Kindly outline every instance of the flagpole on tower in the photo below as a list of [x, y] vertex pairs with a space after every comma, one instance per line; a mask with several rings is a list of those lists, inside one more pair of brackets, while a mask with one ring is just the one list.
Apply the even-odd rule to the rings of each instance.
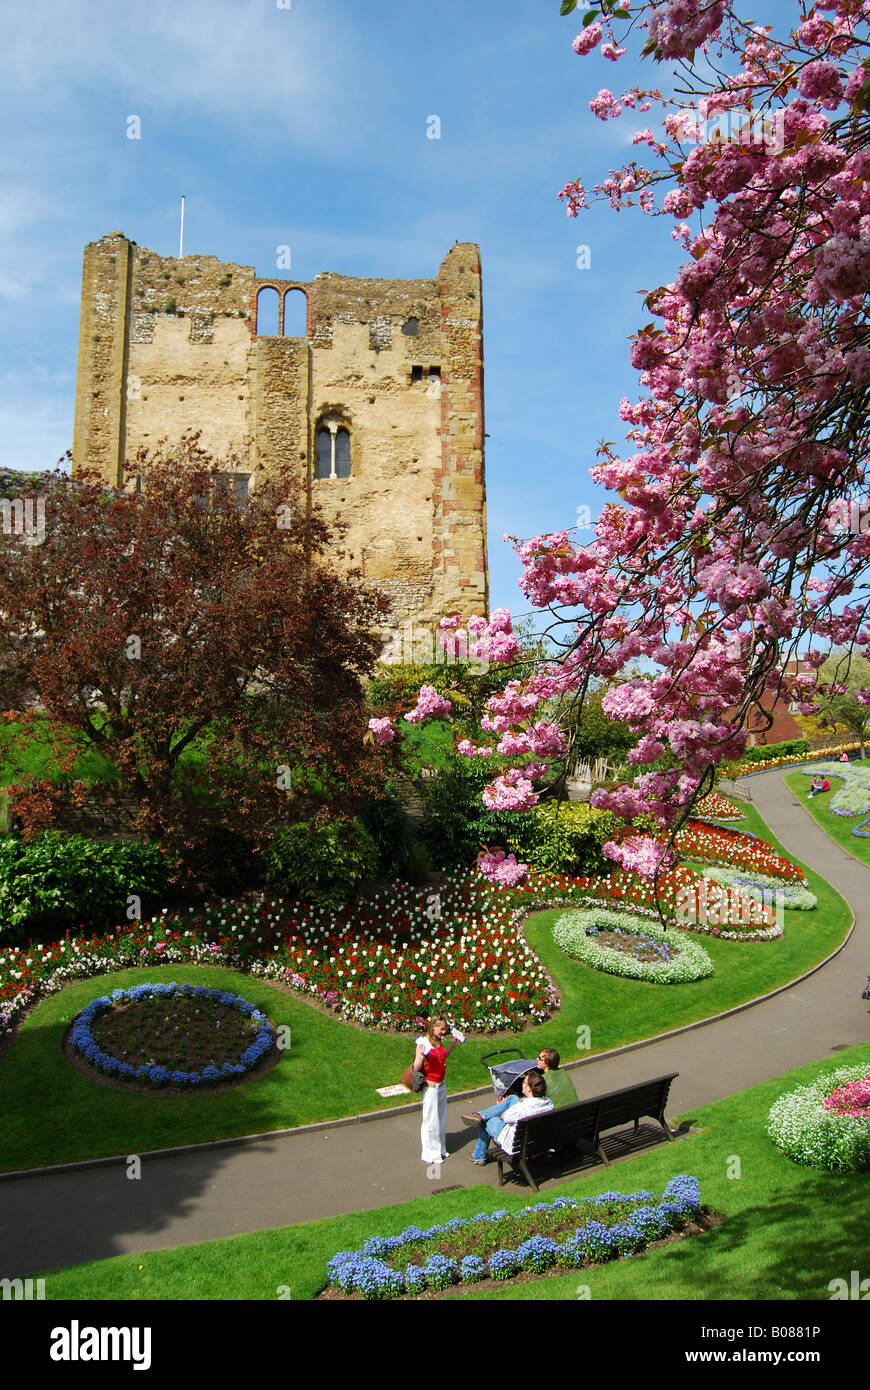
[[184, 210], [185, 198], [182, 194], [181, 201], [180, 234], [179, 245], [179, 259], [183, 259], [183, 242], [184, 220]]

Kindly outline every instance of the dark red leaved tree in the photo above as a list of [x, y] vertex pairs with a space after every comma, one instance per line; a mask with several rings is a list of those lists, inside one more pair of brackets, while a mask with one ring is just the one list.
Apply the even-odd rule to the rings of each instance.
[[133, 469], [144, 489], [109, 488], [97, 477], [81, 471], [72, 480], [56, 474], [41, 496], [45, 511], [30, 526], [8, 527], [0, 545], [0, 709], [42, 708], [57, 727], [74, 731], [108, 757], [138, 804], [137, 827], [189, 865], [215, 818], [257, 843], [288, 813], [289, 794], [350, 807], [378, 781], [378, 754], [364, 743], [363, 679], [379, 655], [386, 598], [335, 565], [341, 536], [308, 507], [305, 491], [289, 472], [260, 480], [244, 505], [193, 435], [177, 446], [138, 454]]

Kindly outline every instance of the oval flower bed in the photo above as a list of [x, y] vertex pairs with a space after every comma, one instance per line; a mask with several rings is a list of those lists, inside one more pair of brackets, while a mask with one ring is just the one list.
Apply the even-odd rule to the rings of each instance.
[[70, 1045], [101, 1074], [115, 1079], [145, 1083], [150, 1087], [192, 1087], [225, 1083], [249, 1073], [273, 1047], [273, 1031], [265, 1015], [242, 997], [216, 989], [173, 983], [144, 983], [127, 990], [117, 989], [92, 1001], [74, 1020], [69, 1035]]
[[703, 880], [738, 889], [742, 895], [756, 902], [768, 905], [782, 901], [782, 906], [793, 910], [808, 911], [816, 909], [818, 899], [809, 889], [796, 882], [788, 883], [760, 872], [711, 867], [705, 870], [702, 876]]
[[339, 1252], [327, 1264], [332, 1296], [357, 1294], [372, 1300], [440, 1291], [452, 1285], [489, 1279], [505, 1282], [525, 1272], [540, 1274], [551, 1268], [575, 1269], [635, 1254], [652, 1241], [665, 1238], [701, 1215], [700, 1188], [696, 1178], [683, 1174], [670, 1180], [659, 1203], [651, 1193], [642, 1191], [627, 1195], [611, 1192], [581, 1200], [564, 1197], [530, 1206], [514, 1214], [504, 1210], [451, 1220], [425, 1229], [413, 1226], [393, 1237], [370, 1237], [359, 1251]]
[[709, 955], [698, 943], [672, 931], [668, 932], [639, 916], [602, 909], [590, 908], [565, 914], [554, 924], [553, 935], [557, 946], [568, 955], [604, 972], [655, 983], [669, 984], [688, 982], [707, 977], [715, 969]]
[[771, 1107], [766, 1133], [786, 1156], [803, 1165], [835, 1171], [870, 1171], [870, 1070], [866, 1063], [823, 1074], [814, 1082], [784, 1095]]

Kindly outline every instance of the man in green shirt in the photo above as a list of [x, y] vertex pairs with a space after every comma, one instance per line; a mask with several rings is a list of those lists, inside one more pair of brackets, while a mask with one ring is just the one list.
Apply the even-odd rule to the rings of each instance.
[[578, 1099], [572, 1080], [568, 1073], [559, 1070], [560, 1055], [554, 1048], [542, 1048], [537, 1056], [537, 1069], [545, 1075], [548, 1098], [552, 1099], [555, 1109], [577, 1103]]
[[[546, 1095], [553, 1103], [554, 1109], [577, 1103], [578, 1098], [570, 1077], [567, 1073], [559, 1070], [560, 1054], [553, 1048], [544, 1048], [538, 1053], [534, 1070], [543, 1074], [546, 1086]], [[521, 1097], [512, 1094], [484, 1111], [461, 1115], [462, 1121], [469, 1126], [485, 1125], [488, 1119], [504, 1116], [505, 1111], [520, 1101]]]

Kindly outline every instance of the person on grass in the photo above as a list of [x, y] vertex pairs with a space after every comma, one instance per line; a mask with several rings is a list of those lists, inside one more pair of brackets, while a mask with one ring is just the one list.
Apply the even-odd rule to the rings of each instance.
[[547, 1087], [544, 1075], [536, 1070], [532, 1070], [523, 1078], [522, 1099], [511, 1098], [513, 1103], [500, 1115], [481, 1122], [478, 1127], [478, 1135], [474, 1150], [468, 1159], [477, 1166], [486, 1164], [488, 1146], [492, 1137], [506, 1153], [513, 1153], [517, 1122], [534, 1115], [548, 1113], [554, 1109], [553, 1103], [546, 1093]]

